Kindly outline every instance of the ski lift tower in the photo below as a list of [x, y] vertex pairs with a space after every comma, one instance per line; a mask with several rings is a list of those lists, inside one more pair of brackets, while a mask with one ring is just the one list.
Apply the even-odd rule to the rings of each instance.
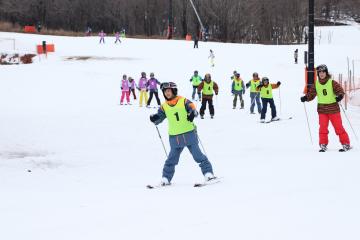
[[307, 85], [307, 89], [314, 84], [314, 0], [309, 0], [309, 4], [308, 23], [308, 61], [307, 78], [308, 80]]
[[200, 17], [193, 2], [193, 0], [189, 0], [193, 8], [199, 22], [201, 27], [201, 33], [203, 34], [205, 31], [205, 29]]

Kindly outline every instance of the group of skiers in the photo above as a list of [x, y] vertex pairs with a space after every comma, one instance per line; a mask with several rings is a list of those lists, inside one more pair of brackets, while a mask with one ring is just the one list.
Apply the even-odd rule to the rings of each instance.
[[[119, 38], [123, 37], [124, 39], [125, 35], [124, 29], [122, 32], [118, 32], [120, 31], [115, 32], [114, 36], [115, 38], [115, 42], [114, 42], [115, 44], [119, 42], [120, 43], [121, 43], [121, 39]], [[99, 43], [100, 45], [101, 43], [105, 44], [105, 38], [107, 35], [102, 29], [99, 34], [98, 34], [100, 38]]]
[[[135, 101], [137, 99], [135, 91], [136, 88], [138, 90], [140, 95], [139, 100], [139, 106], [141, 107], [144, 105], [149, 108], [154, 95], [155, 97], [159, 108], [161, 104], [158, 93], [158, 87], [161, 83], [156, 79], [154, 73], [150, 73], [150, 78], [148, 79], [145, 72], [142, 72], [139, 80], [137, 85], [133, 78], [124, 74], [121, 83], [121, 90], [120, 105], [124, 105], [124, 98], [126, 97], [127, 104], [131, 106], [130, 97], [131, 92]], [[150, 97], [148, 97], [148, 92], [150, 92]]]
[[[159, 186], [165, 186], [170, 185], [175, 172], [175, 166], [178, 164], [180, 155], [185, 146], [188, 148], [194, 159], [198, 163], [205, 178], [205, 184], [217, 179], [214, 175], [212, 166], [206, 155], [202, 153], [199, 147], [199, 139], [196, 131], [196, 127], [193, 122], [195, 117], [199, 115], [194, 104], [189, 100], [178, 95], [178, 91], [176, 83], [172, 82], [161, 83], [160, 87], [166, 101], [161, 105], [156, 114], [150, 115], [150, 121], [157, 125], [167, 118], [170, 147], [171, 148], [164, 165], [162, 175], [162, 179]], [[325, 64], [317, 67], [317, 73], [318, 79], [305, 95], [300, 98], [301, 102], [312, 101], [317, 95], [318, 103], [319, 123], [320, 127], [319, 132], [319, 140], [320, 152], [326, 151], [328, 142], [328, 126], [330, 121], [334, 127], [336, 132], [343, 147], [338, 151], [347, 151], [351, 149], [349, 137], [342, 124], [339, 103], [343, 98], [345, 93], [341, 85], [332, 79]], [[278, 88], [281, 84], [280, 80], [276, 83], [270, 83], [268, 78], [264, 77], [260, 80], [258, 73], [253, 73], [253, 79], [244, 85], [239, 73], [235, 71], [232, 77], [232, 94], [234, 94], [233, 106], [236, 108], [237, 97], [240, 97], [240, 108], [244, 108], [244, 101], [242, 96], [245, 92], [245, 87], [250, 89], [250, 96], [251, 100], [250, 113], [254, 113], [255, 102], [256, 102], [261, 121], [264, 122], [268, 103], [272, 112], [272, 120], [279, 120], [276, 114], [276, 109], [273, 98], [272, 90]], [[200, 115], [202, 119], [208, 102], [211, 117], [215, 116], [212, 101], [213, 94], [217, 95], [219, 90], [217, 85], [211, 78], [211, 74], [206, 74], [203, 81], [196, 70], [190, 80], [193, 86], [192, 100], [195, 100], [196, 91], [198, 95], [198, 99], [202, 98], [202, 105], [200, 109]], [[259, 98], [261, 98], [262, 104], [260, 103]]]

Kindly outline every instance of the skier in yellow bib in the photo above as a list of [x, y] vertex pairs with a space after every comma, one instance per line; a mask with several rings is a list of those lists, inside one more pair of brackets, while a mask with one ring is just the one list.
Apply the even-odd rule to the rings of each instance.
[[194, 159], [199, 165], [206, 181], [209, 181], [215, 179], [213, 172], [212, 166], [207, 157], [207, 156], [202, 153], [199, 147], [199, 142], [195, 126], [193, 122], [194, 118], [198, 115], [195, 105], [190, 101], [183, 97], [177, 95], [177, 87], [175, 83], [171, 82], [162, 83], [160, 87], [166, 100], [166, 102], [162, 104], [157, 113], [150, 116], [150, 121], [157, 125], [161, 123], [166, 117], [168, 120], [168, 124], [169, 140], [171, 149], [163, 168], [161, 185], [164, 186], [170, 184], [175, 172], [175, 166], [178, 164], [181, 152], [183, 151], [184, 147], [188, 148]]
[[266, 77], [262, 77], [262, 81], [258, 87], [256, 88], [259, 92], [260, 90], [260, 95], [262, 102], [262, 108], [260, 122], [264, 124], [267, 110], [267, 104], [269, 103], [271, 110], [271, 114], [272, 116], [271, 121], [275, 121], [279, 120], [279, 117], [277, 117], [276, 107], [273, 98], [272, 90], [277, 88], [280, 86], [281, 82], [279, 81], [275, 84], [271, 84], [269, 83], [269, 79]]

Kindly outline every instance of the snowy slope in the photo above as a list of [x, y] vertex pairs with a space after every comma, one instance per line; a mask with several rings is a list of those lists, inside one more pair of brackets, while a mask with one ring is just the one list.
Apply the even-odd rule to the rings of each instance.
[[[315, 101], [306, 105], [314, 144], [310, 143], [303, 103], [299, 101], [304, 83], [304, 64], [293, 65], [293, 51], [299, 47], [301, 64], [305, 46], [274, 46], [214, 43], [200, 43], [200, 49], [192, 50], [192, 42], [178, 41], [125, 39], [122, 45], [114, 45], [112, 38], [107, 38], [107, 45], [98, 45], [98, 38], [78, 38], [0, 33], [0, 37], [16, 38], [18, 51], [31, 51], [43, 40], [55, 44], [56, 52], [45, 59], [37, 59], [33, 65], [0, 66], [0, 239], [34, 239], [38, 240], [91, 239], [272, 239], [281, 240], [360, 239], [359, 174], [359, 146], [344, 116], [343, 121], [355, 148], [352, 152], [338, 153], [339, 143], [330, 126], [330, 151], [323, 154], [317, 153], [318, 127]], [[215, 102], [215, 119], [211, 120], [208, 114], [204, 120], [196, 119], [200, 137], [216, 174], [223, 177], [222, 183], [196, 190], [191, 184], [202, 180], [202, 175], [186, 149], [183, 153], [173, 181], [174, 187], [152, 191], [145, 188], [145, 184], [156, 183], [160, 180], [165, 155], [155, 128], [147, 118], [155, 109], [139, 108], [137, 104], [119, 107], [120, 81], [122, 74], [126, 73], [138, 80], [141, 71], [154, 72], [159, 81], [175, 81], [179, 86], [179, 94], [189, 98], [192, 90], [189, 80], [194, 70], [199, 70], [201, 76], [209, 71], [220, 87], [220, 93]], [[245, 110], [233, 110], [229, 76], [237, 69], [246, 82], [255, 70], [273, 82], [282, 81], [280, 92], [275, 90], [274, 95], [280, 117], [294, 119], [267, 124], [260, 124], [258, 115], [249, 115], [249, 92], [245, 97]], [[325, 63], [334, 74], [346, 73], [347, 67], [346, 57], [357, 58], [360, 54], [360, 31], [358, 26], [321, 28], [324, 37], [326, 31], [332, 32], [332, 43], [322, 42], [316, 46], [316, 64]], [[352, 107], [347, 112], [359, 136], [360, 108]], [[215, 68], [209, 68], [208, 56], [209, 48], [215, 52]], [[87, 56], [93, 59], [85, 61], [66, 61], [70, 56]], [[159, 126], [167, 147], [167, 123]]]

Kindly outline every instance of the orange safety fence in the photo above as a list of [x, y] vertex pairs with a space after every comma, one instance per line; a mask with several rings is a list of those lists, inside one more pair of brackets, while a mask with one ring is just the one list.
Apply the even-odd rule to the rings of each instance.
[[36, 30], [35, 26], [25, 26], [24, 28], [24, 32], [27, 33], [35, 33], [36, 31]]
[[[308, 69], [306, 66], [305, 71], [305, 86], [303, 92], [305, 94], [306, 94], [308, 89], [307, 90], [308, 84]], [[317, 78], [316, 68], [315, 70], [314, 68], [314, 84]]]
[[[55, 48], [54, 44], [46, 44], [46, 52], [55, 52]], [[37, 45], [37, 52], [38, 54], [42, 54], [44, 53], [43, 50], [43, 46], [41, 45]]]

